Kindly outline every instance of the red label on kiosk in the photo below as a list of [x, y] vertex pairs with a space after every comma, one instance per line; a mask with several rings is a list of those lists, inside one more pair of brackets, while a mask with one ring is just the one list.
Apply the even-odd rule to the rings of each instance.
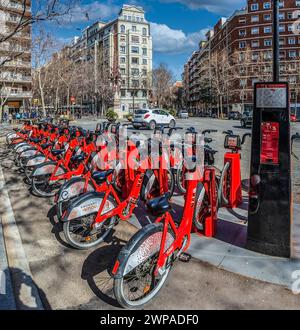
[[279, 123], [277, 122], [263, 122], [261, 125], [261, 164], [267, 164], [278, 165], [279, 163]]

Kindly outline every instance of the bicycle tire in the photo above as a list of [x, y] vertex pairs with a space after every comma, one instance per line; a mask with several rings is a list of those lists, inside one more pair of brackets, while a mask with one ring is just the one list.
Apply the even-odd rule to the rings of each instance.
[[[160, 238], [163, 232], [163, 223], [158, 223], [154, 224], [150, 224], [144, 227], [133, 236], [120, 252], [118, 259], [120, 263], [119, 269], [122, 273], [114, 277], [114, 285], [113, 287], [115, 296], [118, 302], [122, 307], [132, 309], [140, 308], [154, 298], [159, 292], [165, 283], [172, 267], [172, 262], [168, 265], [164, 273], [158, 283], [148, 296], [147, 295], [141, 299], [128, 300], [125, 296], [124, 291], [124, 279], [126, 275], [130, 274], [130, 272], [126, 274], [128, 263], [138, 254], [140, 249], [143, 256], [143, 262], [138, 258], [140, 264], [136, 267], [133, 270], [147, 261], [153, 256], [159, 253], [160, 246], [159, 244], [151, 251], [151, 249], [147, 249], [147, 240], [156, 240], [157, 242], [161, 242]], [[167, 231], [171, 234], [174, 241], [174, 235], [171, 231]], [[143, 250], [143, 242], [145, 245], [145, 250]], [[147, 252], [149, 256], [144, 257]]]
[[224, 167], [221, 174], [220, 179], [218, 191], [218, 201], [219, 205], [228, 205], [229, 201], [229, 199], [224, 194], [224, 187], [223, 187], [225, 182], [225, 178], [229, 177], [228, 176], [228, 171], [230, 167], [230, 163], [228, 161], [224, 166]]

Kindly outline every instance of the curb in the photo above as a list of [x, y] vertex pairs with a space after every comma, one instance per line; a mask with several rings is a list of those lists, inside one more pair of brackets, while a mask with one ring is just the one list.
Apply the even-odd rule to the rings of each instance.
[[7, 256], [8, 268], [10, 272], [16, 305], [16, 309], [25, 310], [43, 310], [44, 308], [40, 297], [38, 288], [34, 282], [33, 278], [19, 232], [15, 219], [12, 208], [7, 189], [6, 188], [2, 169], [0, 165], [0, 204], [2, 207], [2, 222], [4, 241]]

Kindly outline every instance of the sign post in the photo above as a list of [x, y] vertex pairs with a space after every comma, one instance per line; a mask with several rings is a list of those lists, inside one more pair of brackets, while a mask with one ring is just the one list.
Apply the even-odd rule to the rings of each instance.
[[288, 83], [255, 83], [253, 122], [251, 163], [250, 184], [248, 237], [247, 247], [252, 250], [265, 254], [281, 257], [290, 257], [291, 215], [291, 158], [290, 123], [289, 92]]

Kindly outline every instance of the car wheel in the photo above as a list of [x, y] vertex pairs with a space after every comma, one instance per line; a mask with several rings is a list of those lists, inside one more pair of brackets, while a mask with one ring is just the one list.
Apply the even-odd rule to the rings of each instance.
[[171, 128], [175, 128], [176, 124], [175, 120], [171, 120], [169, 126]]
[[151, 122], [150, 120], [149, 127], [151, 130], [154, 130], [156, 126], [156, 123], [153, 119]]

